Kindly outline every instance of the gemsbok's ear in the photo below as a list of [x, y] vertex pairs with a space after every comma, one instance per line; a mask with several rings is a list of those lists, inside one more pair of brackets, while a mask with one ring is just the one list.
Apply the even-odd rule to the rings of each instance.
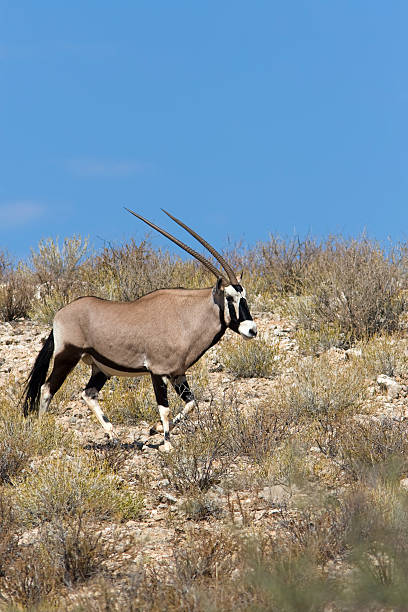
[[216, 284], [215, 291], [218, 294], [222, 292], [224, 288], [224, 280], [222, 277], [218, 277]]

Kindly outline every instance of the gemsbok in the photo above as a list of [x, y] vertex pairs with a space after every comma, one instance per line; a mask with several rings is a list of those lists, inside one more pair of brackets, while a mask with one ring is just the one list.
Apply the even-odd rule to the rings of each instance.
[[[95, 297], [81, 297], [60, 309], [55, 316], [52, 330], [38, 355], [28, 378], [23, 397], [24, 414], [37, 411], [40, 417], [46, 412], [52, 398], [68, 375], [81, 359], [92, 368], [91, 376], [82, 394], [83, 400], [94, 413], [110, 439], [116, 439], [112, 425], [98, 404], [98, 394], [110, 376], [136, 377], [148, 373], [151, 377], [163, 429], [165, 450], [170, 449], [170, 425], [167, 386], [169, 381], [185, 404], [183, 409], [170, 424], [175, 426], [195, 405], [195, 398], [189, 387], [185, 373], [207, 350], [218, 342], [228, 327], [248, 340], [256, 337], [257, 329], [247, 305], [246, 294], [230, 265], [218, 252], [193, 230], [169, 213], [163, 210], [168, 216], [202, 244], [223, 267], [221, 272], [212, 262], [164, 230], [132, 211], [125, 209], [189, 253], [213, 273], [217, 280], [213, 287], [201, 289], [159, 289], [131, 302], [111, 301]], [[47, 379], [49, 364], [53, 357], [53, 367]]]

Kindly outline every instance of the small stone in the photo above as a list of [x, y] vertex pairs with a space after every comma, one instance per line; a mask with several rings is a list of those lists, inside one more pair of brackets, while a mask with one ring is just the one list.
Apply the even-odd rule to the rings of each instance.
[[286, 501], [290, 497], [290, 493], [287, 488], [286, 488], [281, 485], [273, 485], [275, 486], [264, 487], [264, 489], [259, 493], [259, 497], [269, 502], [273, 502], [277, 503]]
[[403, 390], [403, 386], [398, 383], [392, 378], [386, 375], [382, 374], [377, 377], [377, 382], [379, 385], [387, 390], [387, 397], [391, 400], [397, 398]]
[[178, 499], [173, 495], [165, 491], [161, 493], [161, 498], [163, 498], [167, 501], [173, 504], [177, 503], [178, 501]]
[[360, 357], [362, 356], [362, 352], [361, 348], [351, 348], [345, 351], [346, 357], [347, 359], [351, 359], [355, 357]]

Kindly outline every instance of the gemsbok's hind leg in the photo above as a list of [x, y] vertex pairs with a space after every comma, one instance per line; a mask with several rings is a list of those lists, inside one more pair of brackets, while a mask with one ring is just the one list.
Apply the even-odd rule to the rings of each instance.
[[163, 449], [167, 451], [171, 449], [169, 429], [170, 431], [169, 411], [170, 413], [167, 395], [167, 378], [157, 375], [151, 374], [151, 378], [160, 415], [161, 422], [163, 427], [164, 441], [164, 445]]
[[90, 409], [93, 411], [99, 422], [102, 426], [111, 441], [117, 440], [112, 424], [103, 412], [98, 401], [98, 396], [100, 391], [108, 378], [98, 367], [92, 364], [92, 371], [91, 376], [82, 394], [82, 398]]
[[177, 414], [173, 420], [172, 423], [173, 426], [177, 425], [188, 413], [196, 407], [196, 401], [193, 393], [190, 388], [185, 375], [182, 375], [170, 380], [176, 392], [180, 398], [184, 401], [185, 405], [182, 411]]
[[55, 356], [52, 371], [48, 378], [41, 388], [39, 412], [39, 418], [46, 412], [53, 397], [66, 379], [68, 375], [77, 364], [80, 358], [80, 355], [73, 355], [64, 351]]

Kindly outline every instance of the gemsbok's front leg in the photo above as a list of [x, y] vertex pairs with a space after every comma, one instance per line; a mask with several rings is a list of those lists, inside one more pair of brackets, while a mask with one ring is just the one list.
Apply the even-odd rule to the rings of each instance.
[[182, 411], [179, 412], [175, 417], [172, 422], [172, 426], [176, 425], [192, 410], [197, 406], [195, 398], [193, 393], [190, 388], [185, 375], [182, 375], [170, 380], [176, 392], [180, 398], [184, 401], [185, 405]]
[[160, 415], [161, 422], [163, 427], [164, 443], [163, 450], [167, 451], [171, 449], [170, 437], [169, 407], [167, 393], [167, 378], [157, 375], [151, 374], [151, 378]]

